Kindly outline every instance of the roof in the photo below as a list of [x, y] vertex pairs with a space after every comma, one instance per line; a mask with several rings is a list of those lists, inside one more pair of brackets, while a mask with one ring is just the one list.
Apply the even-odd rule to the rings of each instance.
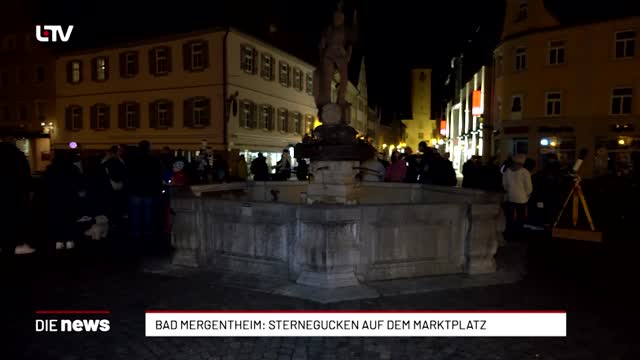
[[[178, 33], [142, 36], [138, 39], [134, 40], [130, 39], [118, 42], [118, 41], [103, 42], [103, 46], [99, 46], [94, 42], [91, 47], [83, 47], [77, 43], [72, 47], [60, 48], [55, 51], [58, 56], [68, 56], [90, 54], [100, 52], [111, 49], [126, 48], [135, 47], [150, 44], [164, 42], [197, 36], [207, 34], [226, 31], [226, 27], [213, 27], [194, 31]], [[239, 34], [265, 46], [277, 49], [295, 58], [301, 62], [313, 66], [312, 64], [290, 53], [287, 49], [283, 49], [233, 27], [229, 27], [228, 30]]]

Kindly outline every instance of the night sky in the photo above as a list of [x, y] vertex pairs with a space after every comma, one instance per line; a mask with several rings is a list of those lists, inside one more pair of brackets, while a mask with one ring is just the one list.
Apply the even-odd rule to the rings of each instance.
[[[410, 117], [409, 89], [409, 70], [413, 67], [430, 67], [434, 69], [433, 88], [434, 92], [433, 107], [436, 117], [445, 95], [441, 89], [446, 77], [451, 58], [465, 51], [465, 59], [472, 63], [489, 62], [492, 48], [497, 44], [502, 27], [505, 0], [463, 0], [435, 1], [395, 0], [391, 1], [347, 0], [347, 18], [354, 7], [358, 9], [361, 35], [355, 54], [366, 56], [370, 104], [382, 106], [388, 121], [396, 112], [398, 117]], [[317, 60], [317, 46], [321, 31], [329, 24], [335, 4], [334, 0], [298, 0], [170, 1], [170, 8], [166, 9], [159, 1], [137, 0], [104, 0], [93, 1], [79, 0], [53, 1], [36, 0], [33, 23], [74, 24], [72, 47], [95, 47], [105, 44], [137, 39], [158, 34], [188, 31], [228, 24], [250, 33], [313, 63]], [[599, 17], [606, 13], [629, 13], [628, 4], [636, 10], [640, 1], [607, 0], [589, 4], [568, 0], [546, 0], [546, 6], [565, 21], [578, 21], [582, 19]], [[276, 24], [278, 30], [275, 34], [267, 32], [270, 24]]]

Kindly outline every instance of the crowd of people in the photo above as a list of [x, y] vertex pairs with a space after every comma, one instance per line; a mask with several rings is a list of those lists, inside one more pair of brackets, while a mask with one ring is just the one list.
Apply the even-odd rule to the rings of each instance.
[[[169, 148], [163, 148], [159, 155], [152, 154], [150, 142], [142, 141], [135, 147], [122, 145], [113, 147], [101, 153], [83, 158], [78, 150], [57, 151], [50, 164], [39, 179], [33, 178], [26, 156], [10, 141], [2, 141], [0, 145], [0, 159], [9, 166], [7, 173], [0, 177], [3, 202], [1, 218], [3, 233], [0, 249], [13, 252], [18, 255], [33, 253], [37, 247], [47, 247], [58, 250], [75, 249], [77, 241], [87, 236], [97, 239], [106, 237], [109, 231], [118, 230], [127, 235], [133, 246], [163, 245], [158, 240], [166, 237], [170, 224], [169, 187], [186, 185], [188, 176], [193, 182], [204, 181], [204, 177], [217, 175], [205, 172], [210, 169], [198, 161], [189, 163], [182, 156], [175, 156]], [[29, 230], [28, 222], [34, 219], [44, 219], [43, 230], [36, 234]], [[25, 239], [29, 239], [30, 243], [25, 245]], [[229, 175], [218, 174], [221, 178]], [[38, 238], [35, 246], [34, 236]]]
[[[285, 149], [275, 167], [271, 168], [262, 152], [248, 164], [242, 155], [230, 165], [223, 157], [202, 150], [191, 162], [180, 151], [173, 151], [167, 146], [154, 156], [149, 141], [142, 141], [136, 146], [114, 146], [102, 153], [82, 158], [77, 150], [58, 151], [39, 181], [33, 181], [28, 161], [22, 152], [12, 142], [2, 141], [0, 145], [0, 159], [8, 170], [0, 178], [3, 206], [0, 206], [0, 220], [3, 233], [0, 250], [11, 249], [16, 254], [27, 254], [35, 251], [33, 244], [25, 244], [21, 229], [25, 229], [27, 219], [34, 218], [47, 219], [42, 242], [58, 250], [73, 249], [77, 240], [87, 235], [96, 238], [105, 237], [108, 231], [120, 228], [136, 244], [145, 244], [171, 232], [170, 187], [233, 181], [246, 181], [252, 175], [254, 181], [287, 181], [294, 176], [299, 180], [308, 180], [310, 176], [308, 163], [303, 159], [298, 159], [295, 169], [289, 150]], [[557, 157], [551, 153], [540, 171], [534, 172], [536, 162], [521, 155], [509, 158], [500, 165], [494, 156], [484, 165], [479, 156], [473, 156], [463, 166], [461, 187], [505, 193], [505, 211], [508, 229], [520, 229], [526, 219], [541, 224], [550, 224], [562, 205], [566, 182]], [[403, 153], [394, 151], [389, 162], [376, 155], [360, 164], [358, 178], [364, 182], [418, 183], [445, 186], [456, 186], [458, 181], [452, 162], [445, 156], [421, 141], [418, 154], [406, 147]]]

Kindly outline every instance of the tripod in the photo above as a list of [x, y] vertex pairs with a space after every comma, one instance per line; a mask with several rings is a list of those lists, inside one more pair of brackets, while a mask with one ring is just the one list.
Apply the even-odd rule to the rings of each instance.
[[[602, 235], [600, 232], [596, 232], [588, 206], [580, 185], [582, 179], [577, 175], [575, 174], [574, 185], [565, 202], [553, 226], [553, 237], [600, 242], [602, 241]], [[576, 227], [578, 219], [580, 204], [582, 206], [590, 226], [591, 231], [584, 231], [576, 229], [561, 229], [556, 227], [569, 203], [570, 200], [573, 200], [572, 211], [572, 222], [574, 227]]]

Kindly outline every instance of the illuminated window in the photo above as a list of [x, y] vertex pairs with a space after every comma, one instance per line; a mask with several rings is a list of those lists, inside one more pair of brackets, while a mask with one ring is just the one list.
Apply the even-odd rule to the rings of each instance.
[[548, 56], [548, 64], [552, 65], [565, 64], [565, 46], [563, 41], [552, 41], [549, 43]]
[[313, 95], [313, 75], [310, 73], [306, 73], [306, 90], [307, 94], [312, 95]]
[[303, 91], [303, 86], [302, 71], [299, 69], [294, 67], [293, 70], [293, 88], [299, 91]]
[[275, 129], [274, 128], [273, 107], [269, 105], [263, 105], [262, 104], [260, 113], [261, 121], [262, 128], [269, 131], [273, 131]]
[[108, 75], [108, 71], [107, 66], [108, 61], [106, 57], [98, 57], [93, 60], [93, 80], [98, 81], [102, 81], [107, 80]]
[[275, 61], [273, 57], [271, 55], [263, 53], [261, 56], [262, 60], [261, 77], [262, 77], [266, 80], [270, 81], [274, 79], [274, 69], [273, 69]]
[[286, 109], [280, 108], [278, 110], [278, 123], [279, 131], [282, 132], [287, 132], [288, 128], [288, 112]]
[[545, 115], [549, 117], [554, 116], [559, 116], [561, 113], [561, 107], [562, 97], [561, 93], [557, 92], [551, 92], [546, 94], [546, 104]]
[[611, 113], [613, 115], [627, 115], [632, 113], [632, 88], [617, 88], [612, 90]]
[[256, 65], [255, 63], [257, 52], [254, 48], [248, 45], [241, 45], [241, 69], [250, 74], [256, 74]]
[[256, 104], [248, 100], [242, 100], [240, 103], [240, 123], [241, 127], [253, 129], [257, 128]]
[[305, 126], [304, 133], [307, 134], [311, 135], [313, 131], [314, 119], [315, 118], [311, 115], [306, 115], [305, 118]]
[[44, 82], [45, 80], [45, 67], [42, 65], [38, 65], [35, 67], [34, 82], [39, 84]]
[[290, 83], [290, 68], [288, 64], [286, 62], [280, 61], [279, 68], [279, 80], [280, 84], [288, 88], [291, 84]]
[[615, 34], [615, 54], [616, 58], [629, 58], [635, 56], [635, 47], [636, 31], [623, 31]]
[[423, 138], [424, 140], [424, 134], [423, 132], [419, 132], [418, 135], [418, 139], [422, 140]]
[[522, 48], [517, 48], [515, 54], [515, 69], [516, 71], [520, 71], [525, 70], [527, 65], [526, 60], [527, 57], [526, 48], [520, 47]]

